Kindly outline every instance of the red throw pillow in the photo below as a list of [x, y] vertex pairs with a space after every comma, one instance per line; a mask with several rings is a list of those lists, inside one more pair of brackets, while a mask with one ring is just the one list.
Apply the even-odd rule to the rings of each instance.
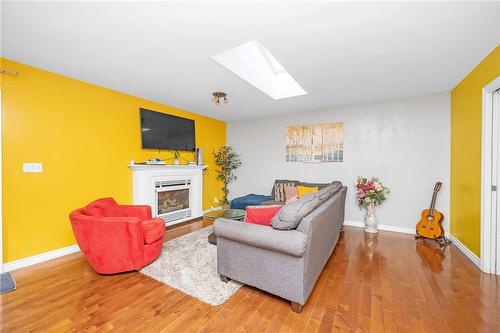
[[91, 216], [114, 217], [122, 217], [127, 216], [125, 211], [119, 206], [113, 198], [104, 198], [96, 200], [85, 207], [82, 211], [83, 214]]
[[245, 222], [248, 223], [270, 226], [271, 220], [276, 214], [283, 206], [281, 205], [263, 205], [259, 206], [247, 206], [246, 211]]

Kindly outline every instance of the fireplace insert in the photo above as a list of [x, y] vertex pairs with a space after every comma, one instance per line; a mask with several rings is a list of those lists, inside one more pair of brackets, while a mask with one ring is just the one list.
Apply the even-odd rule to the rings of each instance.
[[163, 218], [166, 222], [170, 222], [191, 216], [190, 197], [191, 184], [190, 180], [176, 180], [174, 181], [160, 181], [155, 183], [156, 193], [155, 208], [157, 216]]

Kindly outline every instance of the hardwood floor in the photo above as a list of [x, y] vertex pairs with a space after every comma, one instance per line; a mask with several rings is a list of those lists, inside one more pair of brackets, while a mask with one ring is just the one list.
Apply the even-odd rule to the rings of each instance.
[[[300, 314], [292, 312], [289, 302], [251, 287], [243, 287], [226, 303], [217, 307], [210, 306], [137, 272], [105, 276], [97, 275], [79, 253], [13, 272], [17, 282], [17, 291], [0, 296], [1, 332], [26, 332], [35, 331], [58, 332], [233, 332], [237, 331], [270, 332], [500, 332], [500, 278], [482, 273], [461, 253], [452, 245], [442, 252], [433, 242], [415, 241], [411, 235], [383, 232], [375, 236], [365, 234], [362, 229], [348, 227], [320, 277], [312, 294]], [[170, 230], [164, 238], [170, 239], [199, 228], [208, 223], [199, 221]]]

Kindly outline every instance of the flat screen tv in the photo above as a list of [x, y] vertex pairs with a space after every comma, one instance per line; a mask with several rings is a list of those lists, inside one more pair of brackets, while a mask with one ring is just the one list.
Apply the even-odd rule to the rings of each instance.
[[175, 116], [140, 108], [140, 116], [142, 139], [142, 148], [147, 149], [169, 150], [188, 151], [194, 151], [196, 146], [195, 143], [195, 127], [194, 120], [184, 118]]

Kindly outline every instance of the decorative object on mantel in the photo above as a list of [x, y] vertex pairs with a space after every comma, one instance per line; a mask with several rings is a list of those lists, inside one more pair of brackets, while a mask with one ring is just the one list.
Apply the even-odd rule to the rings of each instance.
[[307, 125], [287, 126], [286, 149], [286, 162], [307, 162], [311, 163], [330, 162], [343, 162], [343, 122], [332, 123], [316, 125]]
[[152, 165], [166, 165], [166, 161], [162, 161], [161, 159], [157, 158], [151, 158], [145, 162], [145, 164]]
[[241, 164], [240, 156], [235, 152], [231, 146], [221, 146], [218, 151], [213, 151], [215, 162], [217, 166], [216, 172], [217, 174], [217, 180], [223, 181], [223, 197], [221, 202], [222, 208], [229, 208], [229, 202], [227, 197], [229, 192], [228, 188], [228, 184], [237, 179], [237, 178], [234, 172]]
[[203, 149], [198, 147], [195, 151], [195, 159], [197, 164], [199, 165], [203, 165], [204, 163], [203, 153]]
[[173, 164], [175, 165], [179, 165], [180, 163], [179, 159], [180, 155], [180, 152], [178, 150], [174, 150], [176, 151], [173, 151], [174, 156], [173, 159]]
[[378, 223], [375, 214], [375, 207], [382, 204], [387, 198], [390, 192], [388, 188], [383, 186], [379, 179], [372, 177], [369, 181], [369, 179], [358, 176], [355, 181], [356, 189], [356, 199], [359, 206], [365, 208], [365, 215], [364, 219], [365, 225], [365, 231], [369, 233], [377, 233], [378, 231], [377, 227]]
[[224, 104], [227, 104], [229, 102], [227, 96], [228, 95], [224, 92], [213, 92], [212, 95], [212, 100], [215, 105], [219, 105], [221, 104], [221, 100]]

